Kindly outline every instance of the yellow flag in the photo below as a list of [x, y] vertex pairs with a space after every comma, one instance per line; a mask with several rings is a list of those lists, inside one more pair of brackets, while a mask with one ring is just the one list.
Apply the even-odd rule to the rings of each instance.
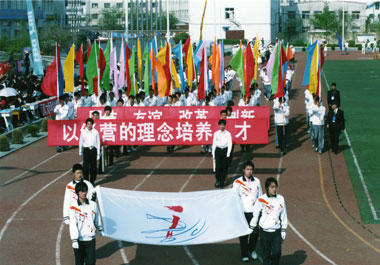
[[171, 73], [174, 79], [174, 80], [176, 87], [180, 89], [181, 88], [177, 73], [174, 62], [172, 59]]
[[311, 63], [310, 70], [310, 75], [309, 90], [311, 94], [315, 93], [317, 92], [318, 78], [318, 72], [319, 50], [319, 44], [317, 44], [314, 51]]
[[73, 44], [70, 49], [63, 66], [63, 70], [65, 82], [65, 89], [64, 89], [66, 93], [73, 92], [74, 84], [74, 67], [75, 49], [74, 44]]
[[254, 46], [253, 52], [254, 52], [255, 65], [254, 74], [254, 79], [256, 83], [257, 81], [257, 68], [258, 64], [259, 50], [259, 44], [258, 35], [257, 33], [256, 40]]
[[142, 50], [140, 40], [138, 37], [137, 48], [138, 65], [138, 74], [139, 80], [142, 84]]
[[193, 72], [194, 67], [193, 62], [193, 53], [192, 46], [190, 43], [187, 56], [187, 68], [188, 77], [187, 75], [188, 81], [188, 85], [191, 90], [193, 82], [194, 77]]

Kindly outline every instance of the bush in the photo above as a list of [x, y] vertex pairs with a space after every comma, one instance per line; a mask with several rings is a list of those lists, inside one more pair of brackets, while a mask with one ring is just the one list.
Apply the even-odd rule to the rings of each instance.
[[229, 52], [225, 52], [224, 55], [226, 57], [233, 55], [232, 54], [232, 52], [228, 51]]
[[10, 146], [7, 136], [3, 135], [4, 136], [0, 136], [0, 151], [9, 151], [10, 147]]
[[305, 44], [304, 40], [296, 40], [293, 44], [293, 46], [306, 46], [306, 42]]
[[40, 129], [38, 125], [31, 125], [27, 128], [27, 132], [32, 136], [30, 137], [38, 137], [38, 133]]
[[358, 44], [354, 45], [359, 49], [357, 50], [361, 50], [362, 48], [362, 44]]
[[180, 40], [182, 40], [182, 44], [184, 44], [186, 41], [189, 35], [188, 33], [178, 33], [180, 34], [176, 34], [176, 35], [173, 40], [174, 40], [174, 41], [176, 44], [180, 42]]
[[302, 47], [302, 51], [306, 51], [306, 47]]
[[331, 45], [331, 50], [334, 51], [335, 51], [335, 47], [336, 48], [334, 44], [332, 47]]
[[44, 118], [41, 123], [41, 128], [42, 132], [47, 132], [48, 130], [48, 119]]
[[355, 47], [355, 41], [353, 40], [349, 40], [348, 42], [348, 46], [351, 47]]
[[24, 136], [23, 135], [23, 131], [21, 129], [17, 129], [12, 132], [12, 143], [15, 144], [23, 144], [23, 140]]

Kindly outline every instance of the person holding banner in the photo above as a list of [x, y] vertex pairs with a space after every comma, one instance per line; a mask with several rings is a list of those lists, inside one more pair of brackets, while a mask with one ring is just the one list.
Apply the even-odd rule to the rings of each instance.
[[286, 236], [286, 231], [288, 223], [286, 208], [284, 197], [277, 193], [278, 183], [276, 179], [270, 176], [265, 182], [266, 193], [259, 197], [253, 208], [253, 217], [250, 223], [250, 227], [254, 230], [259, 226], [259, 232], [260, 242], [262, 250], [263, 265], [278, 265], [281, 257], [281, 245]]
[[212, 152], [212, 156], [215, 162], [215, 172], [216, 180], [215, 187], [218, 188], [218, 187], [223, 188], [226, 175], [227, 175], [228, 163], [228, 158], [230, 157], [232, 148], [232, 138], [230, 132], [225, 130], [226, 124], [226, 120], [220, 119], [218, 123], [220, 130], [216, 131], [213, 136]]
[[[56, 105], [54, 109], [54, 113], [56, 114], [55, 119], [58, 120], [65, 120], [69, 119], [68, 117], [69, 111], [69, 107], [65, 102], [65, 98], [64, 96], [60, 96], [59, 99], [59, 104]], [[57, 152], [61, 152], [62, 150], [62, 146], [57, 146], [56, 149]], [[66, 150], [65, 146], [64, 148], [63, 146], [63, 150]]]
[[70, 211], [70, 235], [74, 252], [76, 265], [94, 265], [96, 261], [96, 240], [95, 242], [96, 234], [96, 230], [100, 231], [102, 236], [103, 228], [101, 225], [101, 218], [98, 209], [97, 204], [93, 201], [87, 199], [88, 187], [85, 182], [79, 182], [75, 187], [75, 192], [78, 197], [78, 199], [71, 204]]
[[[81, 132], [79, 142], [79, 156], [83, 156], [84, 179], [88, 180], [94, 185], [96, 179], [97, 171], [97, 162], [100, 158], [100, 139], [99, 132], [93, 128], [94, 120], [89, 117], [86, 121], [86, 127]], [[89, 177], [90, 174], [90, 179]]]
[[[233, 188], [238, 192], [242, 202], [244, 209], [244, 214], [248, 224], [249, 225], [253, 217], [253, 212], [254, 206], [257, 200], [262, 194], [262, 188], [260, 182], [260, 180], [252, 175], [254, 168], [254, 164], [250, 161], [245, 161], [243, 168], [243, 175], [235, 180], [233, 183]], [[259, 232], [257, 228], [250, 234], [239, 237], [242, 259], [243, 262], [248, 262], [251, 255], [252, 259], [257, 259], [257, 254], [255, 250], [256, 244], [258, 240]]]

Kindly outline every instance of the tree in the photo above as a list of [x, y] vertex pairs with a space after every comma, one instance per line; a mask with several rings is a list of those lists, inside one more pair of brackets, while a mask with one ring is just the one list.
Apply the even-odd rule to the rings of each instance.
[[298, 16], [291, 14], [292, 15], [288, 15], [287, 23], [287, 27], [284, 29], [287, 34], [287, 41], [289, 42], [291, 41], [291, 37], [298, 34], [300, 31], [301, 33], [300, 27], [302, 30], [302, 18], [301, 20]]
[[336, 16], [335, 12], [330, 12], [328, 4], [325, 4], [325, 5], [321, 14], [315, 14], [314, 19], [313, 17], [310, 21], [314, 28], [317, 29], [324, 31], [324, 35], [327, 41], [328, 36], [336, 32], [337, 27], [337, 23]]
[[100, 28], [104, 30], [119, 30], [124, 29], [123, 20], [125, 19], [125, 15], [124, 10], [115, 6], [110, 8], [106, 8], [102, 10], [100, 15], [99, 24]]
[[[339, 33], [342, 37], [342, 28], [343, 12], [341, 8], [340, 10], [338, 10], [336, 18], [336, 27], [337, 27], [335, 31]], [[354, 21], [353, 17], [349, 15], [345, 12], [344, 21], [344, 32], [348, 34], [348, 30], [351, 29]]]
[[73, 43], [73, 39], [72, 34], [69, 30], [58, 27], [56, 24], [52, 24], [43, 29], [44, 30], [39, 33], [39, 38], [40, 48], [42, 52], [46, 55], [54, 55], [55, 51], [55, 44], [58, 43], [61, 48], [61, 53], [66, 53], [67, 48], [68, 50], [69, 45]]
[[[177, 24], [179, 20], [178, 19], [174, 14], [175, 13], [169, 13], [169, 29], [171, 30], [175, 30], [176, 28], [176, 24]], [[167, 16], [165, 12], [161, 17], [163, 23], [162, 24], [162, 29], [165, 30], [167, 29]], [[158, 19], [160, 19], [159, 17]]]

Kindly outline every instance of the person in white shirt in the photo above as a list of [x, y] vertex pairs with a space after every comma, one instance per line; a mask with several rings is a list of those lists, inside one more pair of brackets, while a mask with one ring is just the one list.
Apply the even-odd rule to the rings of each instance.
[[144, 99], [144, 105], [147, 106], [156, 106], [157, 98], [154, 94], [154, 92], [151, 88], [149, 91], [149, 95]]
[[194, 97], [192, 93], [189, 92], [189, 88], [186, 88], [184, 93], [180, 98], [181, 101], [183, 106], [196, 106], [197, 104], [196, 98]]
[[289, 121], [289, 117], [290, 113], [289, 107], [284, 98], [283, 97], [278, 99], [278, 101], [274, 103], [273, 107], [274, 113], [274, 120], [276, 127], [276, 132], [277, 134], [279, 147], [281, 154], [286, 154], [286, 143], [287, 129]]
[[251, 97], [247, 97], [246, 99], [242, 98], [239, 100], [238, 105], [239, 106], [250, 106], [250, 103]]
[[313, 96], [307, 88], [304, 93], [305, 95], [305, 105], [306, 121], [309, 134], [311, 132], [310, 130], [311, 126], [310, 121], [309, 109], [312, 107], [313, 101]]
[[145, 105], [142, 101], [143, 95], [144, 94], [140, 93], [136, 95], [136, 102], [134, 106], [140, 107], [144, 107]]
[[230, 157], [232, 148], [232, 138], [230, 132], [225, 130], [226, 124], [226, 120], [220, 119], [218, 123], [220, 130], [216, 131], [213, 136], [212, 152], [212, 156], [215, 162], [215, 172], [216, 180], [215, 187], [218, 188], [218, 187], [223, 188], [225, 179], [227, 174], [228, 164], [228, 158]]
[[125, 106], [129, 107], [133, 107], [135, 104], [135, 99], [134, 95], [130, 95], [124, 105]]
[[[94, 120], [89, 117], [86, 121], [86, 127], [81, 131], [79, 143], [79, 156], [83, 156], [84, 179], [88, 180], [94, 185], [96, 179], [97, 171], [97, 162], [100, 158], [100, 141], [99, 132], [93, 128]], [[89, 177], [90, 174], [90, 179]]]
[[264, 95], [267, 101], [271, 98], [271, 92], [272, 94], [271, 87], [271, 81], [270, 81], [268, 76], [267, 75], [267, 69], [265, 68], [263, 68], [260, 73], [260, 76], [262, 80], [264, 91]]
[[[243, 175], [235, 180], [232, 188], [238, 192], [243, 205], [244, 210], [244, 214], [249, 225], [253, 217], [253, 212], [254, 206], [257, 200], [262, 194], [262, 190], [260, 180], [252, 175], [254, 168], [254, 164], [250, 161], [246, 161], [243, 166]], [[258, 239], [259, 233], [257, 227], [251, 234], [239, 237], [242, 259], [243, 262], [248, 262], [250, 255], [253, 259], [257, 259], [257, 254], [255, 250]]]
[[110, 91], [112, 92], [109, 92], [108, 97], [108, 101], [105, 103], [109, 106], [113, 107], [117, 106], [117, 99], [115, 97], [114, 92]]
[[65, 95], [64, 93], [65, 103], [68, 107], [68, 111], [67, 118], [70, 119], [75, 119], [74, 114], [75, 116], [75, 108], [74, 103], [70, 101], [70, 97], [69, 94], [66, 93]]
[[313, 134], [313, 140], [312, 138], [313, 143], [313, 147], [314, 147], [316, 152], [319, 152], [319, 154], [322, 154], [324, 146], [324, 119], [326, 110], [324, 106], [322, 105], [321, 104], [320, 99], [319, 97], [315, 97], [313, 106], [309, 111], [310, 118]]
[[249, 106], [260, 106], [261, 98], [261, 92], [259, 88], [258, 87], [258, 83], [254, 83], [251, 87], [250, 91], [251, 95], [251, 97], [250, 101]]
[[93, 201], [87, 199], [88, 187], [85, 182], [79, 182], [75, 187], [75, 191], [78, 197], [78, 199], [71, 204], [70, 211], [70, 236], [75, 256], [75, 264], [80, 265], [86, 264], [87, 265], [95, 265], [96, 261], [96, 244], [95, 240], [96, 236], [96, 229], [103, 235], [103, 228], [101, 224], [101, 218], [98, 209], [97, 204]]
[[[59, 104], [56, 105], [54, 109], [54, 113], [56, 114], [55, 119], [58, 120], [66, 120], [68, 119], [69, 107], [66, 103], [65, 105], [65, 100], [64, 96], [60, 96], [59, 99]], [[66, 148], [61, 146], [57, 146], [56, 149], [57, 152], [61, 152], [63, 147], [64, 151]]]
[[290, 94], [294, 72], [292, 69], [291, 65], [289, 63], [286, 73], [286, 92]]
[[270, 176], [265, 182], [266, 193], [259, 197], [254, 206], [253, 213], [253, 217], [250, 223], [250, 226], [253, 230], [259, 227], [260, 244], [262, 248], [262, 257], [264, 265], [279, 265], [281, 254], [281, 246], [286, 237], [286, 231], [288, 223], [286, 208], [284, 197], [277, 193], [278, 183], [276, 179]]
[[85, 107], [91, 107], [93, 104], [92, 98], [88, 95], [88, 89], [85, 89], [85, 95], [86, 96], [82, 97], [82, 106]]
[[75, 191], [75, 186], [80, 182], [84, 182], [87, 184], [88, 188], [87, 199], [91, 200], [95, 194], [95, 191], [92, 185], [89, 181], [83, 179], [83, 167], [79, 164], [74, 164], [72, 168], [73, 180], [69, 182], [66, 186], [64, 198], [63, 211], [63, 215], [64, 221], [66, 225], [69, 225], [70, 209], [72, 202], [77, 200], [79, 198], [78, 197]]
[[83, 103], [82, 98], [81, 100], [79, 92], [75, 92], [74, 95], [74, 101], [73, 99], [74, 108], [73, 119], [76, 119], [77, 117], [77, 111], [78, 107], [82, 107]]

